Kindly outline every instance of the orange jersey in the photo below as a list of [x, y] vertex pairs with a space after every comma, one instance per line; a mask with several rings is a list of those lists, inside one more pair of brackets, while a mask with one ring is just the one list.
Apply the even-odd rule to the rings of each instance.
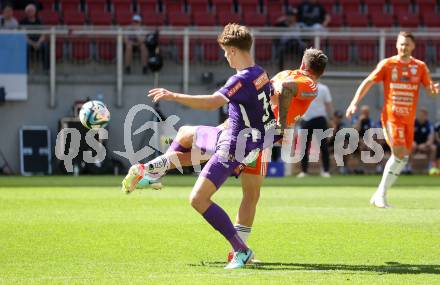
[[[317, 84], [312, 78], [308, 76], [306, 71], [297, 69], [299, 70], [287, 70], [280, 72], [274, 76], [271, 80], [274, 90], [275, 94], [279, 95], [281, 94], [282, 84], [285, 81], [294, 81], [297, 85], [297, 92], [292, 99], [288, 110], [287, 119], [287, 126], [290, 126], [300, 119], [301, 116], [306, 112], [312, 101], [316, 98], [317, 94]], [[278, 106], [273, 110], [275, 116], [278, 121]]]
[[412, 57], [408, 63], [404, 63], [394, 56], [383, 60], [378, 64], [376, 68], [369, 76], [372, 81], [377, 82], [383, 81], [384, 87], [384, 105], [382, 115], [382, 121], [398, 122], [404, 124], [413, 124], [417, 106], [420, 84], [422, 84], [427, 88], [430, 84], [430, 80], [429, 71], [425, 63]]

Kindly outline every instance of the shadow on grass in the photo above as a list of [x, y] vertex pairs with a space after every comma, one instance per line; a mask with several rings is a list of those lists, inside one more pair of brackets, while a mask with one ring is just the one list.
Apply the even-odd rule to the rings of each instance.
[[[263, 270], [269, 270], [309, 271], [340, 271], [363, 272], [373, 272], [385, 274], [440, 274], [440, 265], [402, 264], [398, 262], [387, 262], [383, 265], [360, 265], [338, 264], [324, 264], [302, 263], [267, 262], [262, 262], [246, 266], [246, 269]], [[222, 268], [225, 266], [225, 262], [206, 262], [202, 261], [198, 264], [189, 264], [189, 266], [210, 267]]]

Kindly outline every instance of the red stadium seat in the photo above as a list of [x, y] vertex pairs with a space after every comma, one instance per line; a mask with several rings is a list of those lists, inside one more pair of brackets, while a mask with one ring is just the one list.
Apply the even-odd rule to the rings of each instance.
[[415, 1], [417, 9], [421, 15], [427, 13], [431, 12], [435, 12], [437, 7], [436, 8], [437, 1], [435, 0], [417, 0]]
[[61, 10], [64, 12], [68, 11], [69, 12], [80, 11], [81, 9], [80, 0], [61, 0], [59, 1], [61, 8]]
[[386, 57], [390, 57], [395, 55], [397, 54], [396, 45], [396, 39], [394, 38], [390, 39], [388, 39], [386, 40], [385, 49], [385, 55]]
[[64, 23], [65, 25], [69, 25], [73, 26], [74, 25], [83, 25], [87, 22], [86, 21], [85, 15], [81, 12], [73, 10], [74, 11], [64, 11], [64, 17], [63, 15]]
[[159, 8], [156, 0], [138, 0], [139, 9], [139, 13], [144, 13], [159, 12]]
[[342, 15], [333, 13], [333, 14], [330, 15], [331, 19], [329, 23], [329, 27], [339, 27], [343, 26], [344, 22], [343, 20], [343, 16]]
[[96, 11], [100, 12], [104, 11], [108, 11], [107, 5], [107, 1], [105, 0], [88, 0], [86, 1], [87, 5], [87, 10], [89, 13], [93, 11], [93, 12]]
[[55, 10], [55, 0], [40, 0], [39, 3], [41, 5], [41, 9], [44, 10]]
[[[127, 13], [125, 14], [131, 13], [133, 12], [132, 1], [130, 0], [113, 0], [112, 3], [113, 11], [116, 13]], [[145, 0], [139, 0], [140, 12], [144, 11], [144, 9], [142, 9], [142, 6]]]
[[216, 40], [212, 39], [202, 39], [201, 42], [202, 52], [203, 56], [202, 57], [204, 61], [209, 62], [217, 62], [220, 60], [221, 50]]
[[361, 11], [361, 4], [359, 1], [355, 0], [339, 0], [339, 3], [341, 7], [342, 11], [345, 15], [348, 15], [352, 13], [355, 14], [359, 14]]
[[112, 17], [111, 13], [104, 11], [100, 11], [94, 10], [96, 11], [91, 11], [89, 14], [90, 24], [100, 26], [105, 26], [112, 25], [113, 18]]
[[233, 13], [228, 11], [222, 10], [221, 10], [217, 12], [218, 22], [219, 25], [223, 26], [229, 23], [239, 23], [241, 22], [241, 18], [239, 14], [237, 13]]
[[182, 12], [170, 12], [172, 13], [168, 13], [168, 24], [171, 26], [187, 26], [191, 25], [191, 18], [189, 14]]
[[[285, 2], [282, 0], [263, 0], [263, 11], [266, 11], [267, 14], [272, 13], [270, 12], [275, 11], [275, 13], [277, 13], [281, 11], [281, 13], [284, 13], [285, 9]], [[296, 8], [296, 5], [295, 6]]]
[[146, 11], [141, 13], [142, 20], [142, 24], [146, 26], [153, 26], [157, 27], [160, 26], [165, 25], [165, 15], [163, 14], [151, 11]]
[[[302, 3], [304, 1], [302, 0], [288, 0], [287, 3], [288, 6], [291, 7], [296, 7]], [[272, 0], [268, 0], [270, 1]]]
[[234, 6], [233, 0], [212, 0], [211, 2], [213, 7], [217, 13], [222, 12], [228, 12], [235, 11]]
[[127, 26], [131, 24], [132, 22], [132, 18], [134, 14], [132, 12], [122, 11], [117, 10], [115, 13], [115, 21], [117, 25], [123, 26]]
[[185, 4], [183, 0], [163, 0], [162, 3], [163, 4], [162, 9], [169, 15], [176, 13], [186, 12], [185, 11]]
[[257, 62], [268, 62], [272, 60], [273, 55], [272, 44], [272, 40], [268, 39], [259, 39], [255, 40], [255, 57]]
[[267, 14], [268, 22], [270, 26], [275, 26], [281, 17], [284, 15], [282, 10], [278, 8], [279, 9], [273, 9], [271, 8], [267, 10]]
[[96, 39], [97, 53], [97, 59], [98, 61], [107, 62], [112, 62], [115, 60], [116, 56], [116, 40], [111, 38], [107, 38], [109, 39]]
[[249, 12], [261, 12], [259, 0], [237, 0], [238, 5], [239, 9], [242, 13]]
[[335, 63], [348, 63], [350, 59], [350, 41], [346, 39], [330, 39], [328, 42], [330, 53], [330, 60], [334, 62]]
[[413, 52], [413, 56], [417, 59], [424, 61], [426, 61], [428, 60], [427, 56], [427, 52], [428, 44], [427, 40], [418, 38], [417, 40], [416, 38], [416, 46]]
[[243, 20], [245, 25], [253, 27], [261, 27], [266, 25], [266, 16], [260, 13], [254, 12], [244, 12], [243, 15]]
[[364, 3], [367, 8], [368, 14], [372, 15], [377, 13], [381, 14], [381, 15], [385, 13], [385, 4], [384, 6], [385, 1], [381, 0], [364, 0]]
[[215, 14], [210, 12], [195, 11], [192, 13], [192, 17], [194, 25], [199, 26], [214, 26], [217, 24]]
[[347, 26], [352, 27], [368, 27], [369, 25], [369, 20], [367, 15], [356, 12], [358, 13], [352, 13], [346, 14], [346, 22]]
[[434, 11], [430, 11], [429, 13], [420, 14], [424, 24], [424, 26], [429, 27], [440, 27], [440, 21], [439, 23], [440, 15], [440, 14], [435, 13]]
[[415, 28], [419, 26], [419, 19], [418, 15], [410, 14], [406, 13], [408, 14], [400, 14], [396, 15], [396, 18], [399, 26], [405, 28]]
[[52, 10], [43, 10], [39, 12], [38, 15], [42, 21], [44, 25], [58, 25], [60, 22], [60, 17], [58, 13]]
[[378, 61], [378, 41], [376, 40], [357, 40], [355, 43], [357, 58], [361, 63], [373, 63]]
[[89, 38], [70, 38], [69, 40], [71, 48], [71, 59], [77, 61], [86, 61], [90, 60], [91, 53], [90, 50], [90, 46], [91, 42]]
[[393, 11], [394, 15], [397, 15], [401, 13], [405, 14], [409, 13], [413, 13], [412, 6], [411, 2], [407, 0], [389, 0]]
[[370, 17], [372, 25], [372, 26], [382, 28], [388, 27], [392, 27], [394, 24], [394, 19], [391, 15], [382, 13], [370, 13]]
[[187, 0], [188, 10], [192, 12], [192, 13], [199, 12], [208, 12], [209, 10], [209, 6], [208, 1], [204, 0]]

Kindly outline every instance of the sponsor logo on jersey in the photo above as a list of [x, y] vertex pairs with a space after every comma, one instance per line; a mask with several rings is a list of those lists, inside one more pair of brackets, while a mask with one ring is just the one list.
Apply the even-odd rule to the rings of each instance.
[[304, 92], [304, 90], [301, 94], [301, 97], [316, 97], [317, 95], [317, 93], [315, 92]]
[[416, 90], [418, 89], [418, 85], [417, 84], [401, 83], [392, 83], [391, 82], [390, 87], [394, 89], [411, 90]]
[[236, 83], [227, 93], [228, 98], [229, 97], [232, 97], [242, 86], [241, 82], [240, 81]]
[[267, 73], [264, 73], [261, 75], [256, 79], [253, 82], [254, 85], [257, 90], [261, 89], [261, 88], [269, 82], [269, 79]]
[[413, 75], [416, 75], [417, 73], [418, 66], [416, 65], [412, 65], [414, 66], [410, 66], [410, 70]]

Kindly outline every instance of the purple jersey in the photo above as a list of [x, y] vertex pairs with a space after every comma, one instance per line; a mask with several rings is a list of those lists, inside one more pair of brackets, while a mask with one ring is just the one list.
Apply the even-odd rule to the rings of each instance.
[[[236, 142], [245, 142], [245, 154], [258, 148], [262, 148], [264, 139], [266, 132], [275, 128], [276, 122], [274, 115], [270, 106], [271, 86], [270, 80], [264, 69], [257, 65], [245, 69], [230, 77], [225, 86], [216, 92], [226, 98], [229, 103], [229, 127], [227, 132], [223, 132], [218, 143], [229, 144], [229, 153], [233, 154], [237, 147], [243, 148], [243, 146], [238, 146]], [[252, 132], [242, 132], [243, 130], [252, 128]], [[244, 134], [242, 138], [239, 137]]]

